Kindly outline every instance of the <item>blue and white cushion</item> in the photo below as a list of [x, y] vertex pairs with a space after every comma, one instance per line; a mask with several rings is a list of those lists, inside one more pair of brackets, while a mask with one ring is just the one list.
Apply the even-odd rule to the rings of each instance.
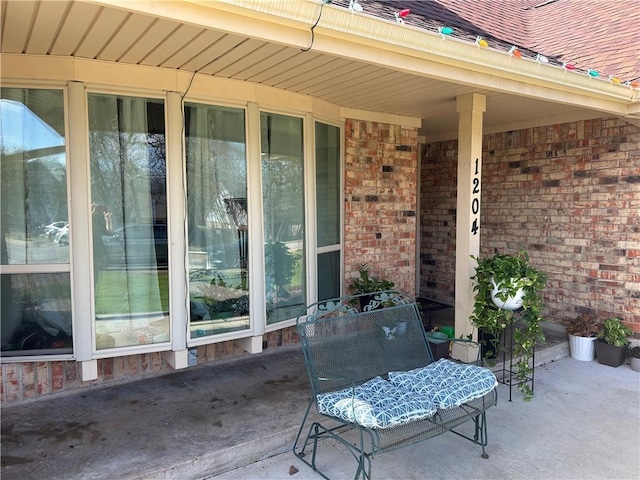
[[389, 381], [399, 389], [413, 392], [424, 396], [434, 402], [437, 407], [443, 409], [456, 407], [474, 399], [479, 398], [493, 390], [497, 385], [497, 379], [491, 370], [483, 367], [458, 363], [445, 359], [440, 360], [427, 366], [404, 372], [389, 372]]
[[435, 405], [428, 399], [411, 391], [398, 388], [380, 377], [376, 377], [361, 385], [353, 388], [346, 388], [338, 391], [316, 395], [318, 413], [334, 416], [367, 428], [386, 428], [413, 420], [432, 416], [436, 411]]

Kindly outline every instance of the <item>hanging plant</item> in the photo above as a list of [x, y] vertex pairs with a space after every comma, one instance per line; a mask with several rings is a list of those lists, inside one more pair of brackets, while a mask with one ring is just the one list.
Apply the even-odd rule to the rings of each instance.
[[[514, 346], [513, 356], [517, 358], [516, 373], [519, 388], [525, 396], [525, 400], [530, 400], [533, 396], [533, 392], [527, 382], [534, 370], [530, 364], [534, 351], [535, 344], [539, 341], [544, 341], [544, 335], [540, 324], [542, 320], [543, 297], [542, 292], [546, 285], [546, 274], [531, 266], [526, 250], [514, 255], [499, 254], [483, 259], [472, 256], [477, 263], [473, 278], [475, 295], [473, 312], [470, 320], [475, 327], [493, 336], [493, 351], [497, 352], [500, 346], [499, 340], [505, 329], [518, 319], [524, 327], [515, 329], [513, 342]], [[515, 305], [514, 309], [505, 309], [511, 302]], [[519, 310], [519, 316], [514, 315], [515, 309]]]

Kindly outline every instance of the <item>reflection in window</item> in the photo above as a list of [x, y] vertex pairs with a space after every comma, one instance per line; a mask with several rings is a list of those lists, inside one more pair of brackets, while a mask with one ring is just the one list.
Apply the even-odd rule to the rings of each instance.
[[93, 94], [88, 97], [89, 113], [89, 130], [94, 283], [96, 320], [95, 327], [97, 348], [101, 349], [169, 342], [169, 299], [166, 168], [164, 105], [161, 100]]
[[2, 274], [2, 356], [55, 354], [72, 353], [72, 323], [70, 293], [70, 273], [48, 273], [46, 274]]
[[[63, 92], [59, 91], [34, 89], [2, 88], [0, 98], [0, 256], [2, 356], [72, 353], [69, 270], [69, 233], [67, 202], [65, 140]], [[47, 274], [36, 273], [46, 268]]]
[[244, 110], [195, 104], [185, 104], [185, 132], [187, 176], [189, 289], [190, 293], [190, 337], [194, 338], [246, 329], [250, 328], [249, 313], [248, 249], [247, 176]]
[[265, 284], [267, 325], [295, 317], [306, 303], [306, 295], [304, 225], [303, 148], [302, 119], [280, 115], [261, 113], [261, 144], [263, 196], [263, 214], [265, 247]]

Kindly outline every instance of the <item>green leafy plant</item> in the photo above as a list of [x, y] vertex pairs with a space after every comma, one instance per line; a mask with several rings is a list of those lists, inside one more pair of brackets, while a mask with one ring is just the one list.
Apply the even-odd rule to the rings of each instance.
[[356, 295], [388, 290], [393, 289], [395, 285], [395, 283], [389, 280], [381, 279], [370, 275], [369, 267], [368, 264], [360, 264], [358, 269], [359, 273], [359, 277], [352, 280], [348, 287], [351, 294]]
[[575, 336], [584, 337], [597, 337], [602, 328], [602, 324], [595, 315], [586, 313], [581, 313], [574, 319], [570, 320], [567, 324], [567, 333]]
[[[527, 381], [534, 369], [530, 364], [536, 343], [545, 339], [540, 323], [542, 322], [543, 297], [542, 293], [546, 285], [546, 274], [531, 266], [526, 250], [514, 255], [498, 254], [482, 259], [472, 256], [477, 263], [474, 276], [471, 277], [474, 282], [474, 308], [470, 320], [475, 327], [493, 336], [495, 340], [492, 341], [495, 353], [499, 348], [499, 340], [504, 330], [518, 319], [524, 327], [515, 329], [513, 357], [517, 358], [516, 367], [518, 386], [527, 401], [533, 397], [533, 393]], [[510, 297], [516, 296], [519, 290], [523, 291], [522, 304], [518, 317], [511, 311], [496, 307], [492, 299], [492, 293], [497, 288], [496, 297], [504, 303]]]
[[606, 343], [618, 347], [624, 347], [628, 342], [628, 337], [632, 335], [632, 330], [623, 324], [621, 319], [616, 317], [605, 318], [602, 324], [602, 328], [598, 335], [598, 339], [602, 340]]

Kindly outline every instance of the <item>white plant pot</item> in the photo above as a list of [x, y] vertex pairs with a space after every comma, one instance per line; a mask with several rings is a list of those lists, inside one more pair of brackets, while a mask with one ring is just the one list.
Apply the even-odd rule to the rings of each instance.
[[498, 287], [492, 277], [491, 281], [493, 288], [491, 293], [491, 297], [493, 302], [495, 306], [501, 309], [515, 311], [522, 307], [523, 302], [523, 298], [525, 294], [522, 288], [517, 291], [515, 296], [509, 297], [504, 301], [496, 296], [501, 292], [506, 289], [503, 289]]
[[581, 361], [593, 361], [595, 358], [595, 343], [596, 337], [585, 337], [575, 336], [571, 334], [568, 334], [569, 340], [570, 354], [572, 358]]

